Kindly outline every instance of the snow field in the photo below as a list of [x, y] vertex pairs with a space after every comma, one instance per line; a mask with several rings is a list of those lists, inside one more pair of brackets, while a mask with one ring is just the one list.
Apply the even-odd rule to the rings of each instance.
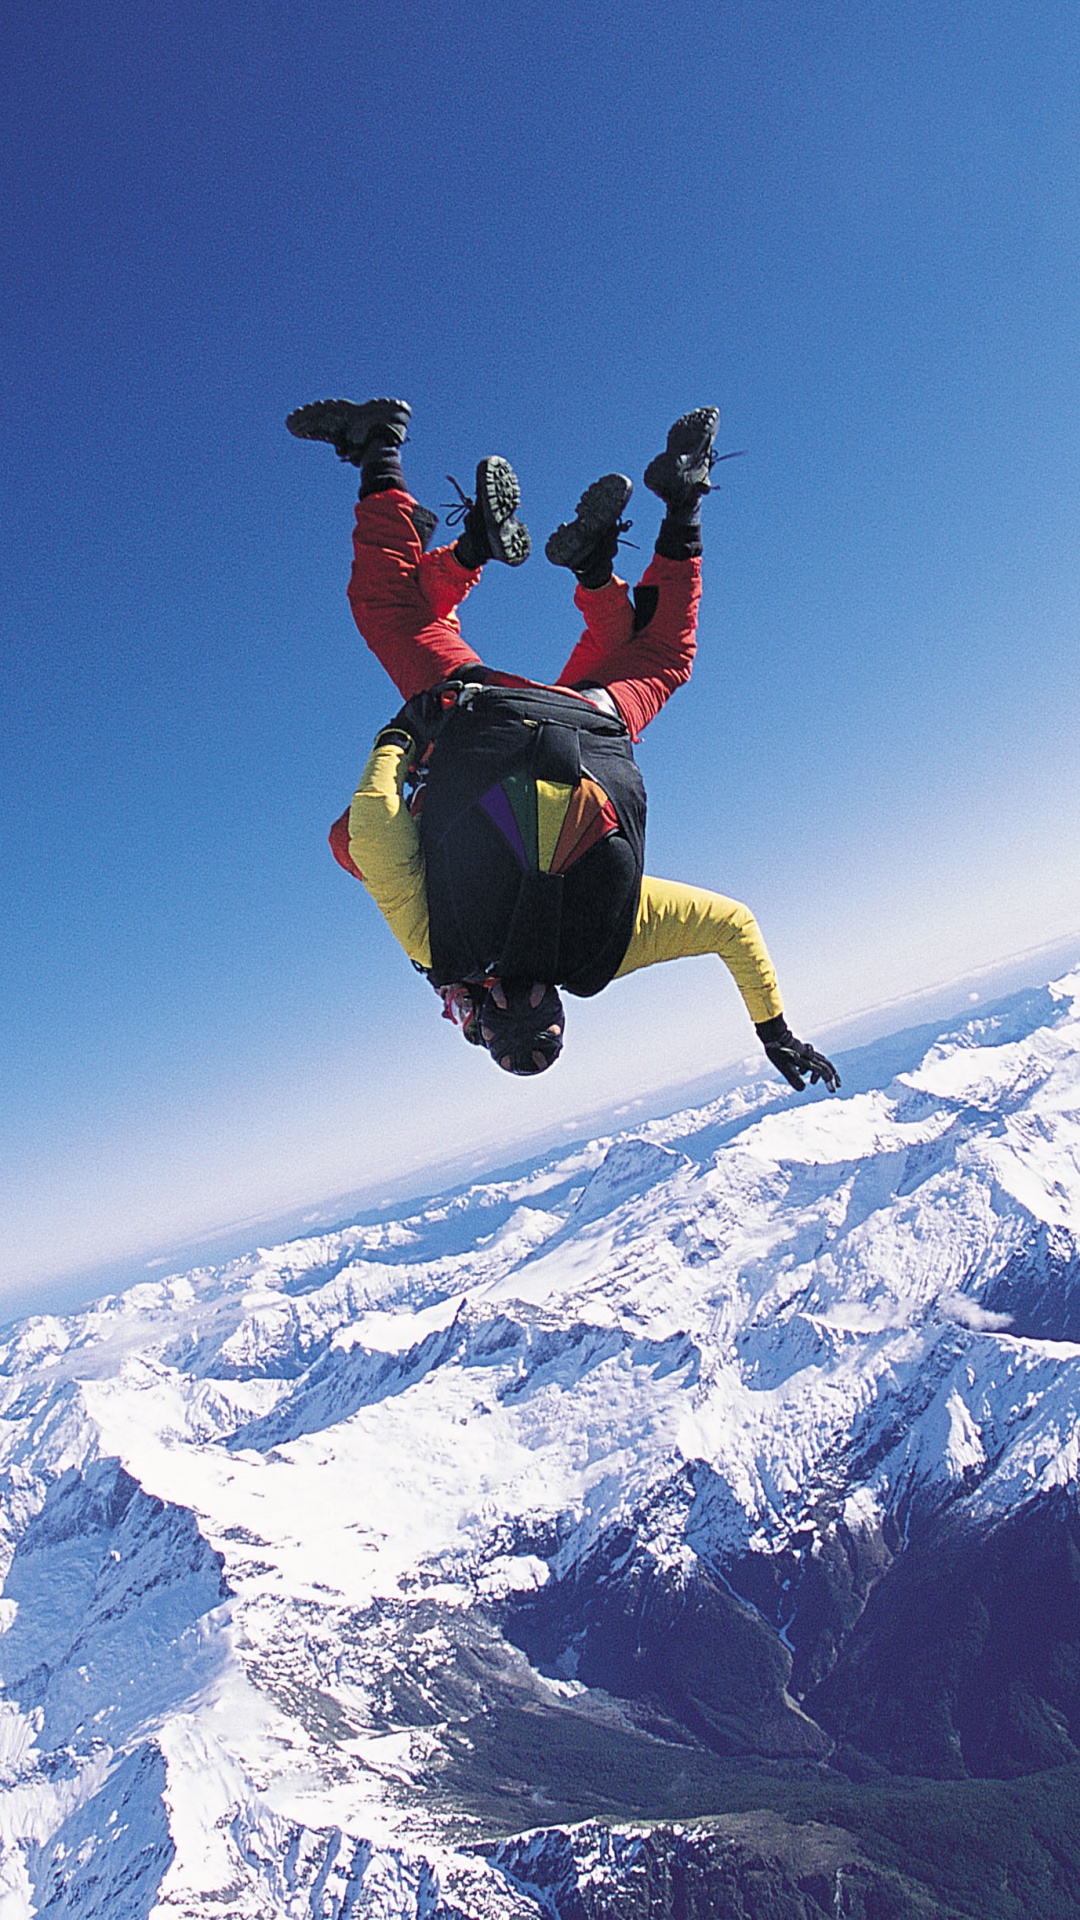
[[[1026, 1335], [991, 1304], [1002, 1275], [1026, 1259], [1037, 1290], [1039, 1232], [1080, 1249], [1080, 979], [1074, 977], [947, 1032], [897, 1077], [838, 1097], [798, 1102], [764, 1086], [386, 1219], [135, 1288], [65, 1319], [45, 1315], [11, 1330], [0, 1350], [0, 1459], [5, 1581], [0, 1620], [0, 1920], [22, 1920], [36, 1909], [121, 1920], [153, 1885], [156, 1913], [318, 1916], [421, 1913], [436, 1884], [496, 1916], [536, 1910], [492, 1868], [446, 1845], [435, 1799], [457, 1635], [507, 1600], [568, 1575], [623, 1527], [676, 1575], [746, 1553], [773, 1554], [824, 1513], [865, 1534], [951, 1499], [985, 1525], [1043, 1491], [1080, 1481], [1080, 1344]], [[502, 1650], [515, 1685], [569, 1701], [512, 1650]], [[418, 1705], [401, 1707], [405, 1673]]]

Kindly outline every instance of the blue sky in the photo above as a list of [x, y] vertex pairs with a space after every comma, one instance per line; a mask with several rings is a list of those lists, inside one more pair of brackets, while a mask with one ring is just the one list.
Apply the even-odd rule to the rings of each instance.
[[492, 664], [553, 675], [577, 630], [566, 576], [545, 563], [542, 542], [593, 476], [617, 466], [639, 482], [631, 509], [644, 565], [659, 515], [639, 476], [673, 417], [692, 404], [722, 406], [721, 445], [748, 449], [706, 508], [706, 594], [696, 677], [645, 737], [640, 756], [651, 796], [649, 869], [746, 898], [770, 940], [794, 1027], [814, 1038], [851, 1013], [1080, 929], [1077, 628], [1080, 18], [1073, 4], [752, 0], [493, 7], [175, 0], [167, 10], [25, 1], [4, 8], [0, 525], [4, 708], [0, 1285], [16, 1291], [419, 1167], [469, 1143], [483, 1153], [719, 1065], [756, 1046], [727, 975], [706, 961], [639, 976], [572, 1010], [565, 1059], [535, 1087], [509, 1081], [462, 1045], [324, 841], [395, 698], [356, 637], [345, 601], [353, 474], [284, 432], [285, 412], [322, 394], [401, 393], [415, 409], [408, 472], [419, 498], [438, 506], [483, 453], [506, 452], [519, 470], [536, 551], [523, 570], [490, 569], [464, 611], [469, 638]]

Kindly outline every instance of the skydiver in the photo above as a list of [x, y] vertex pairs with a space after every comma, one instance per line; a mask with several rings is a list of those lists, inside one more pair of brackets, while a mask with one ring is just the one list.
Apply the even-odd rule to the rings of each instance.
[[546, 543], [547, 559], [573, 573], [585, 630], [553, 687], [487, 668], [464, 639], [456, 611], [491, 560], [518, 567], [531, 551], [527, 528], [516, 518], [521, 491], [510, 463], [496, 455], [478, 462], [474, 491], [447, 518], [462, 527], [453, 544], [426, 551], [438, 518], [407, 492], [400, 457], [411, 413], [403, 400], [317, 401], [290, 413], [286, 424], [296, 437], [325, 441], [361, 473], [348, 597], [359, 631], [406, 704], [379, 733], [352, 802], [330, 831], [330, 845], [341, 866], [362, 880], [403, 949], [440, 995], [446, 1016], [508, 1072], [527, 1076], [547, 1070], [562, 1050], [565, 1015], [558, 988], [586, 998], [642, 966], [713, 952], [730, 968], [769, 1060], [797, 1092], [820, 1079], [830, 1092], [841, 1084], [833, 1063], [789, 1031], [772, 962], [751, 911], [731, 898], [644, 874], [645, 794], [631, 746], [692, 669], [701, 588], [701, 501], [710, 490], [718, 409], [699, 407], [677, 420], [643, 478], [666, 507], [652, 558], [634, 594], [612, 571], [633, 482], [609, 473], [584, 490], [572, 521], [560, 525]]

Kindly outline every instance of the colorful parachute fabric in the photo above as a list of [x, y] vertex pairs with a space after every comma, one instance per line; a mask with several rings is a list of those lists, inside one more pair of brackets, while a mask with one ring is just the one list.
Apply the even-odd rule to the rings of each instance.
[[614, 805], [601, 787], [587, 776], [571, 786], [514, 772], [481, 796], [481, 804], [525, 868], [555, 874], [564, 873], [602, 838], [620, 830]]

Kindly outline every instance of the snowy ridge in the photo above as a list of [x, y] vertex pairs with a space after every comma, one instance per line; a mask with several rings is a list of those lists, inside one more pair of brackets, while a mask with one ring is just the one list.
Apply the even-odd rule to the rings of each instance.
[[[1080, 979], [1075, 975], [935, 1035], [897, 1036], [844, 1061], [842, 1095], [796, 1101], [773, 1081], [399, 1214], [132, 1289], [73, 1316], [25, 1320], [0, 1344], [0, 1683], [0, 1917], [194, 1915], [215, 1910], [293, 1920], [456, 1913], [516, 1917], [557, 1910], [519, 1873], [468, 1849], [485, 1828], [457, 1791], [474, 1717], [514, 1711], [664, 1740], [575, 1665], [573, 1622], [551, 1660], [527, 1659], [515, 1618], [592, 1578], [692, 1583], [699, 1572], [746, 1600], [740, 1565], [773, 1565], [838, 1527], [876, 1566], [927, 1516], [949, 1511], [983, 1529], [1080, 1480]], [[828, 1740], [778, 1692], [776, 1751], [824, 1752]], [[521, 1826], [543, 1826], [542, 1803], [523, 1789]], [[795, 1618], [775, 1617], [780, 1663]]]

